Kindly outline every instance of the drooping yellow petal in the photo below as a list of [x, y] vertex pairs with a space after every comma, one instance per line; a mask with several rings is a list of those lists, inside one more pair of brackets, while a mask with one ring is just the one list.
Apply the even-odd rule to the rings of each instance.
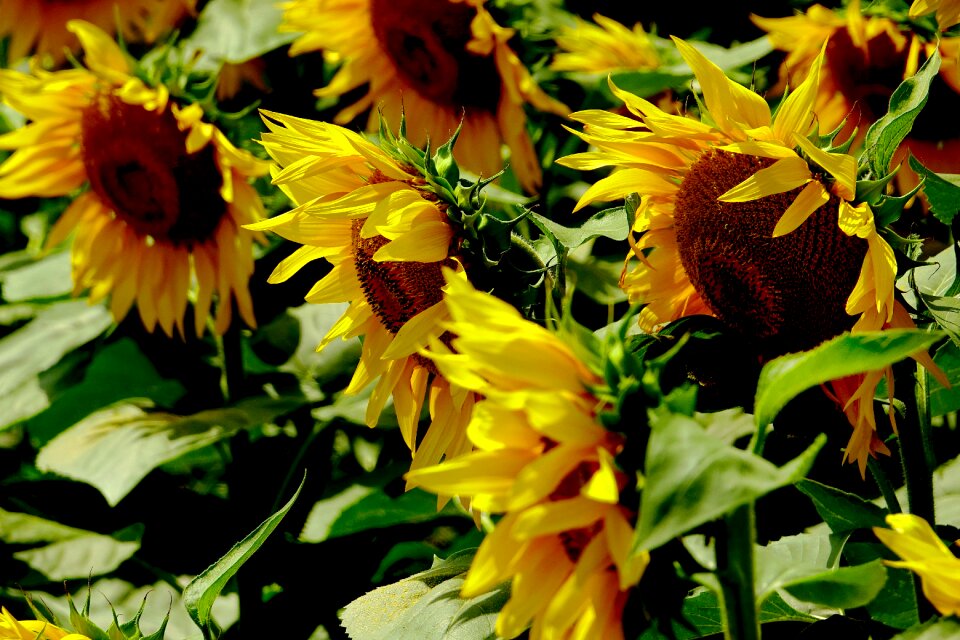
[[853, 200], [855, 196], [857, 163], [856, 159], [849, 154], [829, 153], [817, 147], [807, 139], [799, 135], [795, 135], [795, 142], [813, 161], [829, 173], [836, 180], [833, 191], [844, 200]]
[[829, 195], [820, 183], [814, 180], [807, 185], [794, 200], [778, 221], [773, 232], [773, 238], [788, 234], [800, 226], [814, 212], [829, 200]]
[[722, 202], [743, 202], [755, 200], [767, 196], [792, 190], [812, 180], [810, 171], [805, 161], [795, 155], [777, 161], [772, 165], [759, 170], [748, 178], [719, 196], [718, 200]]

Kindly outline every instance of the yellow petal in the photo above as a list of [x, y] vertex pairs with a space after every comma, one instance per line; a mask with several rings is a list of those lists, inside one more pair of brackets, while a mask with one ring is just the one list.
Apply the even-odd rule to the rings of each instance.
[[418, 224], [415, 229], [408, 232], [380, 247], [373, 255], [374, 260], [380, 262], [386, 261], [405, 262], [440, 262], [448, 257], [450, 243], [453, 237], [453, 231], [450, 225], [445, 222], [433, 220]]
[[718, 200], [722, 202], [743, 202], [755, 200], [763, 197], [789, 191], [809, 182], [812, 178], [807, 163], [795, 155], [790, 157], [779, 160], [770, 166], [759, 170], [750, 177], [721, 195]]
[[787, 209], [778, 221], [773, 231], [773, 238], [788, 234], [797, 228], [815, 211], [829, 200], [829, 196], [821, 184], [816, 181], [811, 181], [800, 193]]
[[97, 26], [83, 20], [75, 20], [67, 21], [67, 30], [75, 34], [80, 41], [86, 55], [85, 60], [86, 66], [93, 71], [102, 75], [108, 79], [124, 82], [131, 74], [131, 69], [126, 57], [115, 41]]
[[797, 88], [784, 99], [778, 109], [773, 122], [773, 132], [776, 139], [791, 147], [794, 142], [793, 135], [804, 136], [809, 133], [815, 118], [813, 110], [819, 84], [819, 75], [827, 42], [824, 42], [819, 54], [812, 62], [806, 77]]
[[428, 344], [431, 338], [438, 338], [443, 331], [440, 327], [440, 322], [447, 318], [449, 313], [444, 302], [441, 301], [421, 312], [406, 322], [397, 333], [389, 346], [381, 357], [385, 359], [393, 359], [405, 357], [413, 354]]
[[795, 135], [794, 139], [798, 146], [818, 165], [827, 171], [836, 181], [833, 191], [844, 200], [852, 200], [855, 196], [857, 163], [854, 157], [847, 154], [829, 153], [817, 147], [807, 139], [799, 135]]

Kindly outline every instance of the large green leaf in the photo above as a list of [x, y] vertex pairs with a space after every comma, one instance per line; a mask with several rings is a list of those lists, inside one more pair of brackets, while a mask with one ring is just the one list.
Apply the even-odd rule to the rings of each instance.
[[199, 50], [217, 62], [241, 63], [273, 50], [292, 41], [299, 34], [277, 31], [283, 13], [280, 3], [258, 0], [211, 0], [202, 11], [195, 31], [182, 45], [187, 52]]
[[33, 320], [23, 327], [0, 339], [0, 396], [6, 400], [4, 415], [0, 417], [0, 430], [35, 414], [49, 406], [49, 400], [42, 384], [40, 374], [55, 367], [64, 356], [104, 332], [111, 323], [110, 313], [102, 305], [90, 305], [81, 299], [56, 303], [40, 311]]
[[460, 599], [459, 592], [473, 556], [473, 550], [452, 555], [446, 560], [435, 560], [433, 567], [403, 580], [374, 590], [348, 604], [344, 609], [342, 617], [343, 625], [353, 640], [496, 640], [494, 628], [497, 615], [509, 597], [508, 585], [503, 585], [485, 594], [469, 599]]
[[[891, 568], [887, 572], [887, 580], [876, 597], [865, 606], [872, 619], [897, 629], [905, 629], [918, 622], [917, 608], [912, 574], [908, 570]], [[843, 551], [844, 558], [850, 563], [856, 565], [872, 562], [882, 558], [895, 559], [894, 555], [884, 546], [878, 542], [867, 543], [850, 541], [846, 544]]]
[[2, 297], [6, 302], [11, 303], [63, 296], [68, 294], [74, 289], [71, 277], [70, 252], [63, 250], [16, 268], [0, 272], [0, 285], [2, 285]]
[[623, 259], [605, 259], [594, 256], [588, 256], [584, 261], [571, 256], [566, 263], [567, 275], [573, 280], [575, 290], [587, 296], [596, 302], [603, 305], [613, 305], [627, 300], [627, 294], [619, 285], [619, 279], [623, 266]]
[[938, 220], [949, 225], [960, 211], [960, 174], [937, 174], [927, 168], [911, 155], [909, 159], [909, 166], [924, 179], [923, 186], [923, 192], [930, 206], [930, 210]]
[[629, 221], [627, 213], [624, 207], [616, 207], [600, 211], [573, 227], [564, 226], [534, 212], [529, 212], [528, 217], [534, 224], [542, 230], [551, 234], [561, 244], [569, 250], [580, 246], [590, 240], [600, 237], [605, 237], [620, 241], [625, 240], [629, 232]]
[[68, 526], [30, 514], [6, 511], [0, 508], [0, 540], [11, 545], [31, 545], [30, 547], [13, 553], [13, 557], [25, 563], [52, 581], [87, 577], [109, 573], [133, 555], [140, 548], [139, 529], [126, 529], [120, 539], [107, 535]]
[[888, 113], [873, 123], [867, 132], [864, 144], [866, 157], [875, 178], [880, 178], [887, 175], [893, 156], [903, 139], [909, 134], [915, 120], [927, 101], [930, 84], [939, 71], [941, 60], [939, 53], [936, 49], [915, 75], [905, 80], [892, 94], [889, 104]]
[[237, 573], [242, 566], [264, 543], [289, 511], [298, 497], [306, 479], [305, 475], [297, 490], [287, 503], [262, 523], [251, 533], [231, 548], [226, 554], [191, 581], [184, 590], [182, 596], [183, 603], [192, 620], [203, 630], [204, 638], [216, 637], [217, 627], [211, 615], [212, 607], [230, 579]]
[[49, 408], [26, 422], [34, 446], [42, 446], [61, 431], [81, 420], [92, 412], [129, 398], [146, 398], [161, 406], [172, 406], [186, 391], [179, 382], [161, 377], [148, 359], [131, 339], [124, 339], [106, 347], [95, 356], [86, 371], [83, 381], [70, 387], [57, 396]]
[[305, 523], [300, 536], [301, 541], [314, 543], [371, 529], [388, 527], [406, 523], [424, 522], [441, 517], [463, 515], [449, 503], [442, 511], [437, 511], [437, 496], [418, 489], [410, 490], [394, 498], [387, 495], [381, 487], [354, 484], [335, 495], [315, 503]]
[[923, 624], [913, 627], [902, 633], [891, 639], [893, 640], [955, 640], [960, 637], [960, 622], [955, 618], [932, 619]]
[[941, 338], [942, 334], [909, 329], [894, 329], [885, 331], [842, 335], [824, 343], [809, 351], [782, 356], [767, 363], [763, 368], [759, 378], [755, 406], [756, 424], [761, 425], [769, 424], [784, 405], [804, 390], [832, 380], [859, 373], [883, 368], [928, 347]]
[[257, 398], [243, 401], [234, 406], [200, 412], [189, 416], [179, 416], [167, 413], [146, 411], [149, 402], [128, 402], [97, 411], [59, 434], [41, 449], [36, 462], [38, 468], [88, 483], [97, 488], [110, 505], [115, 505], [153, 469], [186, 453], [194, 451], [235, 434], [241, 430], [264, 424], [302, 405], [302, 398]]
[[[722, 516], [738, 506], [749, 503], [776, 489], [795, 482], [806, 475], [824, 441], [822, 436], [800, 456], [780, 468], [760, 457], [726, 444], [708, 434], [700, 423], [686, 416], [660, 413], [653, 422], [646, 457], [645, 479], [634, 546], [635, 551], [652, 550], [704, 523]], [[725, 414], [717, 419], [732, 419]]]
[[811, 499], [819, 515], [834, 533], [843, 534], [851, 532], [857, 529], [862, 529], [878, 526], [884, 526], [884, 519], [887, 512], [878, 506], [855, 495], [805, 478], [797, 483], [796, 487]]

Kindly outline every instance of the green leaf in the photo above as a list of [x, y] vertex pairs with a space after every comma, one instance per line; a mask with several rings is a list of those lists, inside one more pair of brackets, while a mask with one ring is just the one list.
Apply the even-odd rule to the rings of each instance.
[[761, 425], [769, 424], [784, 405], [804, 390], [832, 380], [867, 371], [880, 369], [905, 358], [928, 347], [941, 338], [942, 334], [910, 329], [892, 329], [886, 331], [855, 334], [845, 334], [828, 341], [809, 351], [782, 356], [767, 363], [763, 368], [759, 377], [755, 406], [756, 424]]
[[938, 174], [928, 169], [918, 161], [912, 154], [909, 158], [909, 165], [915, 172], [923, 178], [923, 192], [930, 206], [930, 210], [938, 220], [949, 225], [960, 210], [960, 174]]
[[235, 575], [246, 561], [261, 547], [292, 507], [298, 497], [306, 479], [306, 474], [296, 491], [289, 501], [242, 540], [233, 546], [224, 556], [193, 579], [185, 588], [182, 595], [183, 603], [192, 620], [203, 630], [205, 638], [209, 639], [216, 626], [211, 615], [212, 607], [229, 580]]
[[113, 571], [134, 554], [140, 547], [138, 527], [132, 540], [128, 534], [121, 540], [107, 535], [68, 526], [30, 514], [11, 512], [0, 509], [0, 540], [8, 544], [36, 546], [13, 553], [13, 557], [25, 563], [52, 581], [57, 581], [105, 574]]
[[941, 59], [938, 51], [934, 51], [916, 74], [903, 82], [892, 94], [889, 104], [888, 113], [879, 119], [868, 129], [864, 143], [866, 157], [874, 177], [879, 178], [887, 174], [894, 154], [902, 141], [909, 133], [917, 116], [927, 102], [930, 84], [939, 71]]
[[99, 490], [111, 506], [115, 505], [153, 469], [182, 455], [202, 448], [245, 429], [264, 424], [302, 405], [302, 398], [256, 398], [243, 401], [234, 406], [204, 411], [188, 416], [181, 416], [160, 412], [148, 412], [149, 402], [127, 402], [94, 413], [60, 433], [40, 450], [36, 463], [39, 470], [52, 472], [90, 484]]
[[885, 526], [886, 510], [855, 495], [805, 478], [796, 484], [797, 489], [809, 497], [813, 502], [818, 513], [834, 533], [843, 534], [859, 529], [864, 529], [876, 526]]
[[624, 207], [615, 207], [598, 212], [575, 227], [568, 227], [560, 225], [553, 221], [532, 211], [527, 216], [536, 226], [545, 232], [551, 234], [565, 247], [569, 250], [580, 246], [589, 240], [599, 237], [605, 237], [619, 241], [625, 240], [629, 232], [629, 221]]
[[211, 0], [204, 8], [199, 17], [197, 27], [191, 36], [182, 43], [184, 50], [191, 54], [198, 50], [218, 63], [241, 63], [273, 50], [294, 40], [298, 34], [278, 31], [283, 12], [280, 4], [255, 0]]
[[71, 276], [70, 251], [59, 251], [23, 266], [0, 273], [0, 283], [4, 300], [11, 303], [63, 296], [69, 294], [73, 288]]
[[148, 398], [160, 406], [170, 406], [184, 395], [185, 390], [179, 382], [161, 377], [148, 359], [132, 339], [124, 339], [106, 347], [95, 356], [86, 371], [83, 381], [70, 387], [56, 397], [50, 407], [27, 422], [27, 428], [35, 446], [42, 446], [61, 431], [97, 410], [130, 398]]
[[566, 263], [568, 277], [573, 278], [576, 291], [584, 294], [599, 304], [608, 305], [616, 304], [628, 300], [625, 292], [619, 285], [619, 277], [623, 267], [622, 259], [609, 260], [593, 256], [581, 261], [571, 256]]
[[459, 592], [473, 556], [471, 551], [455, 554], [446, 560], [436, 562], [432, 568], [400, 581], [374, 590], [348, 604], [343, 610], [342, 623], [352, 640], [496, 640], [494, 628], [497, 615], [510, 596], [508, 586], [502, 585], [485, 594], [469, 599], [460, 599]]
[[897, 635], [891, 640], [954, 640], [960, 636], [960, 622], [955, 618], [945, 618], [941, 619], [933, 619], [928, 621], [923, 624], [913, 627], [902, 633]]
[[728, 445], [706, 433], [703, 427], [691, 418], [680, 415], [661, 415], [653, 423], [646, 456], [646, 475], [634, 545], [635, 551], [652, 550], [704, 523], [717, 518], [776, 489], [795, 482], [806, 474], [824, 441], [822, 434], [801, 456], [779, 468], [761, 457]]
[[43, 388], [40, 374], [54, 367], [66, 355], [104, 332], [113, 323], [109, 313], [102, 305], [90, 305], [84, 300], [72, 300], [54, 304], [40, 311], [34, 319], [23, 327], [0, 339], [0, 397], [7, 399], [8, 403], [0, 420], [0, 429], [9, 426], [33, 415], [49, 406], [49, 400]]
[[[955, 384], [950, 388], [943, 387], [935, 378], [928, 377], [929, 385], [929, 403], [931, 415], [936, 416], [944, 415], [954, 411], [960, 410], [960, 385]], [[947, 379], [955, 381], [960, 380], [960, 347], [956, 342], [950, 341], [941, 346], [936, 352], [933, 357], [934, 362], [943, 372]]]
[[[887, 581], [876, 597], [865, 606], [873, 620], [898, 629], [905, 629], [918, 622], [914, 585], [911, 572], [904, 569], [888, 569], [887, 574]], [[843, 555], [850, 564], [858, 565], [874, 561], [881, 558], [895, 559], [894, 555], [884, 546], [878, 542], [869, 543], [849, 542], [844, 546]]]
[[873, 601], [885, 584], [887, 572], [880, 559], [860, 565], [851, 567], [843, 567], [795, 581], [785, 586], [786, 591], [798, 599], [839, 609], [853, 608], [863, 606]]
[[355, 484], [329, 498], [316, 502], [311, 510], [300, 535], [300, 541], [314, 543], [377, 528], [384, 528], [406, 523], [424, 522], [443, 517], [464, 515], [449, 504], [441, 511], [437, 511], [437, 496], [415, 488], [391, 499], [380, 487]]

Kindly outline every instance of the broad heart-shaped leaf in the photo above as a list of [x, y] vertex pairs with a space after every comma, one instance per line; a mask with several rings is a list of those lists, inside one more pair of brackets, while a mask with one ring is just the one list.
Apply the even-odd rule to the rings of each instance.
[[842, 567], [835, 570], [810, 576], [785, 586], [786, 591], [798, 599], [840, 609], [854, 608], [868, 604], [874, 600], [886, 582], [887, 571], [880, 559], [868, 563], [851, 567]]
[[344, 607], [342, 618], [343, 625], [352, 640], [493, 640], [497, 637], [494, 628], [497, 615], [509, 597], [508, 585], [504, 584], [485, 594], [469, 599], [460, 598], [459, 593], [474, 553], [470, 550], [454, 554], [444, 561], [436, 560], [432, 568], [395, 583], [373, 590]]
[[441, 511], [437, 511], [437, 496], [415, 488], [391, 499], [380, 487], [354, 484], [335, 495], [315, 503], [305, 523], [300, 536], [300, 541], [314, 543], [375, 528], [384, 528], [400, 524], [423, 522], [442, 517], [464, 515], [449, 504]]
[[[709, 590], [703, 590], [685, 598], [682, 608], [682, 616], [696, 630], [692, 631], [676, 622], [671, 623], [671, 636], [665, 636], [650, 627], [636, 639], [639, 640], [691, 640], [723, 633], [724, 628], [722, 611], [717, 594]], [[758, 618], [761, 624], [780, 622], [815, 622], [816, 618], [795, 610], [786, 603], [778, 594], [774, 594], [762, 603], [758, 611]], [[774, 629], [764, 628], [765, 635], [772, 636]]]
[[229, 580], [237, 573], [242, 566], [264, 543], [289, 511], [297, 499], [306, 479], [305, 474], [295, 493], [285, 505], [259, 525], [256, 529], [230, 549], [224, 556], [193, 579], [185, 588], [182, 595], [183, 603], [192, 620], [203, 630], [205, 639], [209, 640], [216, 629], [211, 613], [212, 607]]
[[627, 213], [624, 207], [616, 207], [603, 210], [583, 221], [577, 227], [569, 227], [561, 225], [532, 211], [527, 216], [536, 226], [546, 233], [550, 234], [568, 250], [578, 247], [590, 240], [599, 237], [605, 237], [620, 241], [625, 240], [629, 232], [629, 221]]
[[[40, 382], [40, 374], [56, 366], [66, 355], [104, 332], [111, 323], [110, 313], [101, 305], [90, 305], [84, 300], [71, 300], [54, 304], [40, 311], [35, 318], [23, 327], [0, 339], [0, 397], [8, 400], [3, 414], [0, 418], [0, 429], [33, 415], [49, 406], [49, 400]], [[16, 404], [9, 404], [13, 399]]]
[[955, 618], [932, 619], [923, 624], [913, 627], [902, 633], [896, 636], [891, 640], [955, 640], [960, 637], [960, 622]]
[[930, 210], [938, 220], [949, 225], [960, 210], [960, 174], [938, 174], [928, 169], [918, 161], [912, 154], [909, 159], [909, 166], [924, 179], [923, 186], [923, 192], [930, 206]]
[[927, 309], [933, 317], [939, 327], [949, 334], [954, 341], [960, 342], [960, 298], [954, 297], [940, 297], [930, 295], [920, 292], [920, 297]]
[[283, 12], [280, 4], [258, 0], [211, 0], [204, 8], [199, 17], [197, 27], [191, 36], [182, 43], [184, 50], [191, 53], [198, 50], [216, 62], [241, 63], [273, 50], [294, 40], [298, 34], [277, 31]]
[[[960, 385], [955, 384], [950, 388], [943, 387], [940, 383], [930, 376], [928, 380], [929, 388], [929, 403], [931, 415], [935, 416], [944, 415], [950, 412], [960, 410]], [[960, 380], [960, 347], [956, 342], [950, 341], [939, 347], [933, 357], [935, 363], [941, 369], [948, 380]]]
[[891, 97], [887, 113], [868, 128], [864, 144], [866, 157], [874, 178], [880, 178], [887, 175], [891, 161], [899, 145], [909, 133], [917, 116], [927, 102], [930, 84], [939, 71], [941, 60], [939, 52], [935, 50], [915, 75], [907, 79], [896, 89]]
[[574, 280], [574, 287], [576, 291], [583, 294], [602, 305], [610, 305], [619, 303], [627, 300], [627, 294], [619, 285], [619, 277], [623, 267], [623, 259], [619, 258], [611, 260], [590, 255], [586, 260], [577, 260], [571, 254], [566, 263], [567, 275]]
[[[914, 587], [912, 575], [908, 570], [890, 568], [887, 572], [887, 581], [876, 597], [865, 606], [872, 619], [897, 629], [905, 629], [917, 623], [918, 619]], [[869, 543], [849, 542], [844, 546], [843, 556], [849, 563], [857, 565], [875, 561], [879, 558], [897, 559], [892, 553], [878, 541]]]
[[756, 424], [761, 425], [769, 424], [784, 405], [804, 390], [835, 379], [885, 367], [926, 348], [941, 338], [943, 334], [910, 329], [893, 329], [885, 331], [845, 334], [824, 343], [809, 351], [782, 356], [767, 363], [763, 368], [759, 377], [755, 406]]
[[702, 425], [691, 418], [681, 415], [667, 414], [662, 410], [653, 421], [646, 457], [645, 479], [634, 546], [635, 551], [652, 550], [704, 523], [717, 518], [776, 489], [795, 482], [806, 475], [824, 441], [822, 434], [801, 456], [779, 468], [761, 457], [726, 444], [708, 434]]
[[886, 511], [880, 507], [857, 496], [808, 479], [802, 479], [795, 486], [812, 500], [819, 515], [835, 534], [844, 534], [859, 529], [864, 529], [876, 526], [885, 526]]
[[34, 446], [42, 446], [63, 430], [95, 411], [129, 398], [147, 398], [161, 406], [170, 406], [180, 398], [186, 391], [179, 382], [161, 377], [150, 361], [140, 350], [132, 339], [123, 339], [104, 348], [97, 353], [88, 367], [81, 383], [75, 384], [56, 396], [48, 409], [27, 421], [27, 428]]
[[6, 511], [0, 508], [0, 540], [8, 544], [23, 545], [38, 545], [14, 553], [13, 557], [25, 563], [52, 581], [86, 577], [109, 573], [133, 555], [140, 547], [139, 530], [126, 529], [121, 539], [90, 531], [71, 527], [33, 515]]
[[35, 463], [40, 470], [52, 472], [91, 484], [100, 491], [111, 506], [115, 505], [153, 469], [182, 455], [236, 434], [240, 430], [267, 423], [303, 404], [303, 398], [252, 398], [233, 406], [200, 412], [189, 416], [179, 416], [160, 412], [152, 413], [145, 410], [150, 402], [127, 402], [94, 413], [62, 432], [42, 448]]

